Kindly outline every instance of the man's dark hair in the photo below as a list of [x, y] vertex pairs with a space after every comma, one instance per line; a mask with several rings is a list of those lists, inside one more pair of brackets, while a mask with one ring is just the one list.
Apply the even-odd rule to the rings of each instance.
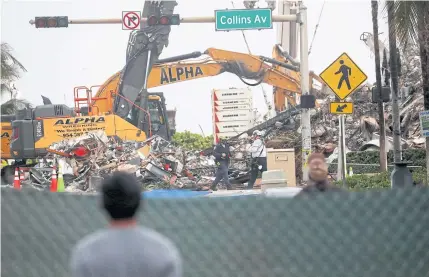
[[112, 176], [104, 180], [102, 186], [102, 200], [104, 208], [112, 219], [117, 220], [133, 218], [140, 206], [141, 198], [141, 190], [136, 177], [130, 174], [122, 172], [115, 172]]

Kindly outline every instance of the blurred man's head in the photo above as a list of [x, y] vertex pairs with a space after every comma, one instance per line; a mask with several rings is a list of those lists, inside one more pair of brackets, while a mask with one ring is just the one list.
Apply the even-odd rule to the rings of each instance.
[[324, 155], [320, 153], [313, 153], [309, 156], [308, 160], [309, 174], [309, 178], [314, 181], [318, 182], [326, 180], [326, 178], [328, 174], [328, 167], [326, 163]]
[[112, 221], [128, 221], [133, 220], [140, 206], [141, 198], [141, 190], [135, 175], [128, 174], [123, 172], [115, 172], [112, 176], [107, 179], [105, 179], [102, 185], [102, 200], [103, 208], [106, 210]]

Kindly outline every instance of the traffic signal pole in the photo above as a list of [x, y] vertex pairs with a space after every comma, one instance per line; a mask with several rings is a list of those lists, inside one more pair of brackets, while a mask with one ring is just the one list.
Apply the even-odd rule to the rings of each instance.
[[[70, 19], [68, 24], [122, 24], [122, 19], [118, 18], [113, 18], [109, 19]], [[180, 23], [215, 23], [215, 16], [209, 16], [207, 17], [185, 17], [180, 19]], [[273, 22], [278, 22], [297, 21], [297, 15], [272, 15]], [[32, 19], [28, 22], [32, 25], [35, 25], [35, 20]], [[146, 22], [148, 18], [142, 18], [140, 22]]]

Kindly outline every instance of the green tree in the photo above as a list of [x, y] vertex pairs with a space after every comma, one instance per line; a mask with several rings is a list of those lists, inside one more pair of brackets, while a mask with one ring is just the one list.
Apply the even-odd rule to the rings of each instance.
[[199, 134], [192, 133], [189, 131], [185, 131], [183, 132], [176, 132], [173, 137], [172, 141], [174, 144], [187, 150], [202, 150], [211, 147], [213, 144], [213, 136], [207, 136], [205, 137]]
[[7, 101], [1, 105], [1, 114], [14, 114], [16, 110], [31, 106], [26, 100], [20, 99], [16, 99], [14, 96], [16, 89], [13, 84], [16, 80], [20, 78], [21, 71], [27, 72], [24, 66], [16, 59], [12, 53], [12, 48], [6, 43], [1, 43], [1, 97], [8, 93], [11, 99]]
[[23, 99], [15, 99], [15, 98], [7, 101], [0, 106], [2, 115], [8, 115], [15, 114], [17, 110], [23, 109], [26, 108], [31, 108], [32, 106], [29, 102]]
[[21, 71], [27, 72], [24, 66], [16, 59], [12, 53], [12, 48], [6, 43], [1, 43], [1, 94], [9, 93], [12, 99], [15, 89], [13, 85], [13, 82], [20, 78]]
[[[429, 1], [395, 1], [393, 7], [393, 13], [397, 38], [401, 46], [405, 47], [410, 43], [415, 44], [419, 46], [421, 63], [422, 79], [424, 102], [424, 109], [429, 110]], [[426, 168], [429, 169], [429, 138], [426, 138]], [[429, 178], [429, 170], [427, 174]]]

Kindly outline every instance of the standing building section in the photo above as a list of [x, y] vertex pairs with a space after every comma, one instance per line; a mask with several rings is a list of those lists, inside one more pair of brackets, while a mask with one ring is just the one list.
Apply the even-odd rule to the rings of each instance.
[[228, 138], [233, 137], [242, 132], [247, 130], [253, 126], [254, 119], [253, 106], [253, 96], [250, 88], [230, 88], [228, 89], [214, 89], [212, 92], [212, 103], [213, 125], [213, 129], [214, 143], [218, 143], [220, 137], [222, 136]]

